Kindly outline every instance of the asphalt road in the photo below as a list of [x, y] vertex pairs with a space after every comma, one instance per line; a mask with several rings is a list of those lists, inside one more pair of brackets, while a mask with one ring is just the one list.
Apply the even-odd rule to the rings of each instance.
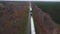
[[32, 11], [31, 2], [29, 2], [29, 10], [28, 21], [27, 33], [28, 34], [36, 34], [35, 31], [34, 23], [33, 20]]
[[29, 9], [28, 20], [27, 32], [27, 34], [31, 34], [31, 17], [30, 13], [31, 15], [30, 10], [30, 2], [29, 5]]

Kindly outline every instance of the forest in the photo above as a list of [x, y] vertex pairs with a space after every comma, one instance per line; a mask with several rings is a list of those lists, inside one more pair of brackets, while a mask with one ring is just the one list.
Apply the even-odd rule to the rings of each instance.
[[60, 24], [60, 2], [32, 2], [44, 11], [44, 12], [48, 13], [57, 24]]

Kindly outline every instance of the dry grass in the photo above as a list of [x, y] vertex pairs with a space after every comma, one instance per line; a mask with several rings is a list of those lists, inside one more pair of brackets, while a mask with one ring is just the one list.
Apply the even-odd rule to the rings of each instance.
[[[5, 2], [3, 6], [7, 6], [6, 7], [2, 7], [0, 6], [1, 7], [0, 10], [1, 8], [0, 13], [0, 34], [26, 34], [27, 30], [28, 17], [28, 3], [26, 2], [8, 2], [7, 4], [7, 1], [5, 5]], [[3, 9], [4, 9], [4, 10], [3, 11]]]

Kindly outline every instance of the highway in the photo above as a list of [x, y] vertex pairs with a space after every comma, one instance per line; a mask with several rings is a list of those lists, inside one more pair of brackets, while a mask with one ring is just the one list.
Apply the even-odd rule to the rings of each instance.
[[27, 30], [27, 34], [31, 34], [31, 20], [30, 9], [30, 2], [29, 4], [29, 8], [28, 19], [28, 23]]
[[27, 34], [36, 34], [34, 24], [32, 13], [31, 1], [30, 3], [29, 1], [29, 12], [28, 19], [28, 23]]

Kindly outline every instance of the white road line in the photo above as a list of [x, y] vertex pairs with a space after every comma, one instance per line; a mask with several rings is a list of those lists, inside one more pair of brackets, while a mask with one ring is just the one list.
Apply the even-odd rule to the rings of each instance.
[[33, 17], [31, 15], [31, 34], [36, 34], [34, 24]]

